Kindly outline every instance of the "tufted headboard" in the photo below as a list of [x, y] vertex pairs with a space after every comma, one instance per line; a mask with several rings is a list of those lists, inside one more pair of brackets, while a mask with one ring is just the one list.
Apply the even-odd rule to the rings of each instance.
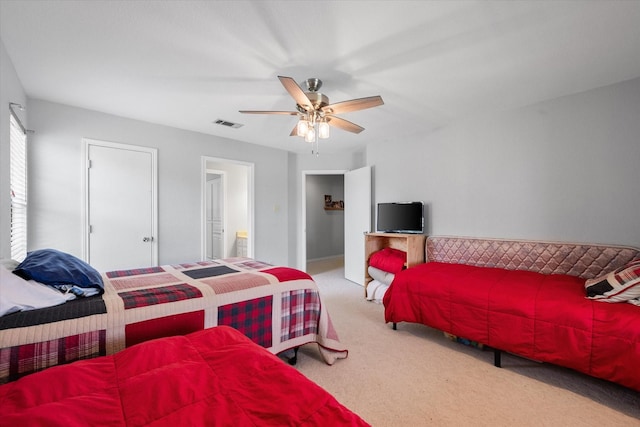
[[535, 271], [547, 274], [566, 274], [585, 278], [594, 278], [623, 265], [634, 259], [640, 258], [640, 249], [631, 247], [602, 245], [596, 244], [556, 242], [480, 238], [445, 236], [429, 236], [426, 241], [426, 260], [434, 262], [456, 263], [480, 266], [495, 267], [513, 270], [524, 270]]

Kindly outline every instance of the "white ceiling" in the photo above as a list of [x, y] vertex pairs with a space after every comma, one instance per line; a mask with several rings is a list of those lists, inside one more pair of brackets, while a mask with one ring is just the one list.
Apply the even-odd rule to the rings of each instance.
[[[510, 109], [630, 79], [640, 77], [640, 1], [190, 1], [24, 1], [0, 0], [0, 35], [28, 96], [116, 115], [298, 152], [309, 152], [301, 138], [288, 136], [297, 119], [282, 115], [242, 115], [237, 110], [294, 110], [295, 104], [278, 80], [277, 75], [291, 76], [304, 88], [303, 81], [311, 76], [324, 80], [322, 91], [333, 102], [381, 94], [385, 105], [340, 116], [366, 128], [357, 135], [333, 128], [330, 140], [321, 141], [321, 153], [355, 149], [372, 140], [394, 141], [430, 132], [452, 121], [481, 112]], [[239, 130], [211, 124], [217, 119], [245, 124]]]

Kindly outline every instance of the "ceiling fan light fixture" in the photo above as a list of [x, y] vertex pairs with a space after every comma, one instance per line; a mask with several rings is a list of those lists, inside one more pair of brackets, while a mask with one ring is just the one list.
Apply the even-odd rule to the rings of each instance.
[[328, 123], [324, 121], [319, 123], [318, 128], [318, 137], [322, 139], [326, 139], [329, 138], [330, 134], [330, 127]]
[[297, 135], [301, 137], [306, 137], [310, 127], [308, 121], [303, 118], [301, 118], [298, 123], [297, 126]]
[[272, 111], [250, 110], [240, 110], [240, 113], [251, 114], [273, 114], [298, 116], [298, 121], [289, 135], [302, 137], [308, 142], [312, 144], [312, 154], [318, 156], [318, 139], [327, 139], [330, 135], [330, 127], [336, 127], [345, 131], [357, 134], [363, 131], [363, 127], [336, 116], [340, 114], [376, 107], [385, 104], [379, 95], [347, 100], [336, 103], [330, 104], [329, 98], [318, 91], [322, 85], [322, 80], [315, 78], [306, 79], [307, 90], [306, 93], [292, 77], [278, 76], [280, 82], [295, 102], [296, 111]]
[[313, 127], [309, 127], [307, 132], [305, 136], [305, 141], [311, 143], [315, 141], [316, 137], [316, 132], [314, 128]]

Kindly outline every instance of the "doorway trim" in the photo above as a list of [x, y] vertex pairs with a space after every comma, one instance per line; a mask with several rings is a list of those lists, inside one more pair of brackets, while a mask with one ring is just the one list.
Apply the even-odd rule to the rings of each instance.
[[298, 270], [306, 271], [307, 265], [307, 256], [306, 245], [307, 241], [306, 224], [306, 179], [308, 175], [343, 175], [349, 171], [347, 170], [303, 170], [301, 178], [302, 181], [301, 186], [301, 232], [298, 233], [300, 237], [298, 243]]
[[153, 239], [151, 243], [153, 267], [158, 265], [158, 243], [159, 239], [158, 228], [158, 198], [157, 153], [157, 149], [153, 148], [93, 139], [87, 138], [82, 138], [82, 169], [83, 177], [81, 186], [82, 200], [81, 222], [82, 226], [82, 258], [85, 262], [89, 260], [89, 243], [90, 233], [89, 202], [90, 198], [89, 191], [89, 168], [90, 170], [89, 148], [91, 145], [116, 149], [142, 152], [151, 154], [152, 170], [151, 197], [152, 211], [151, 226]]
[[[247, 230], [248, 234], [247, 243], [247, 257], [253, 257], [255, 220], [254, 209], [255, 204], [254, 197], [254, 171], [255, 165], [254, 163], [216, 157], [206, 156], [201, 156], [201, 163], [201, 234], [201, 260], [206, 260], [206, 179], [208, 171], [207, 162], [214, 162], [238, 165], [247, 167]], [[228, 206], [228, 200], [225, 200], [225, 213]], [[225, 199], [229, 198], [225, 189]], [[225, 214], [225, 228], [227, 219]], [[227, 185], [225, 179], [225, 186]]]

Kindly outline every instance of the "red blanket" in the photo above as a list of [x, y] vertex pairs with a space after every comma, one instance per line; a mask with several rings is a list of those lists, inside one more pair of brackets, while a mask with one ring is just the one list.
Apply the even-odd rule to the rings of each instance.
[[428, 262], [398, 273], [383, 300], [386, 322], [412, 322], [424, 324], [446, 332], [539, 361], [554, 363], [640, 390], [640, 371], [637, 367], [640, 360], [640, 307], [624, 303], [607, 303], [590, 300], [585, 297], [584, 279], [566, 275], [546, 275], [534, 272], [432, 262]]
[[0, 424], [8, 426], [170, 426], [364, 426], [369, 425], [338, 402], [327, 392], [263, 348], [232, 328], [221, 326], [186, 335], [149, 341], [132, 347], [116, 354], [51, 368], [0, 387]]

